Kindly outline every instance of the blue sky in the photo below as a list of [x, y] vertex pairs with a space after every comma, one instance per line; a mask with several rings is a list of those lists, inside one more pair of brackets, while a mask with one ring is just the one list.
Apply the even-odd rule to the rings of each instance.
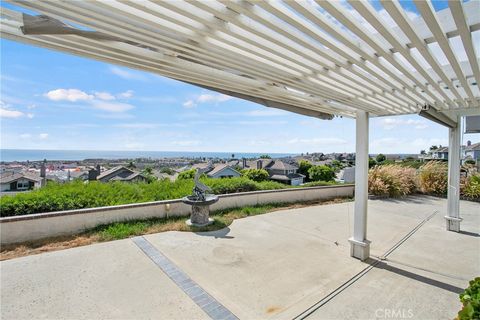
[[[350, 152], [355, 150], [355, 120], [342, 118], [326, 121], [289, 113], [225, 96], [160, 76], [17, 43], [1, 39], [1, 148], [34, 149], [134, 150], [185, 151], [263, 152], [299, 153], [304, 152]], [[413, 115], [372, 119], [370, 127], [370, 153], [416, 153], [434, 144], [446, 145], [448, 141], [448, 130], [417, 116]], [[479, 135], [466, 135], [464, 140], [479, 141]]]

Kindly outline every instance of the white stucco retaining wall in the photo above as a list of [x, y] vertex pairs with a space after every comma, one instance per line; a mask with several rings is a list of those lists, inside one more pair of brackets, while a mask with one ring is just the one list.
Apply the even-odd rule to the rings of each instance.
[[[154, 217], [185, 216], [190, 215], [190, 206], [183, 204], [180, 199], [144, 203], [65, 211], [18, 216], [0, 218], [0, 244], [8, 244], [29, 241], [56, 236], [74, 234], [97, 226], [114, 222], [136, 219], [145, 219]], [[212, 211], [231, 208], [271, 203], [289, 203], [305, 201], [324, 200], [340, 197], [352, 197], [354, 193], [354, 185], [316, 187], [250, 192], [221, 195], [219, 201], [211, 206]]]

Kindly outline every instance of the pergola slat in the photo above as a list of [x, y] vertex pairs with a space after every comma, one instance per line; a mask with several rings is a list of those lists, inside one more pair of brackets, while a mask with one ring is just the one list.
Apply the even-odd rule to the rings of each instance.
[[471, 100], [474, 101], [473, 94], [467, 82], [464, 74], [452, 49], [451, 48], [447, 37], [446, 37], [442, 27], [437, 18], [435, 11], [430, 3], [426, 1], [422, 1], [414, 0], [416, 6], [420, 12], [424, 20], [428, 26], [448, 60], [454, 71], [458, 79]]
[[[404, 58], [423, 76], [446, 101], [449, 104], [453, 106], [457, 106], [456, 103], [451, 100], [440, 87], [436, 81], [432, 79], [428, 73], [416, 60], [410, 53], [410, 49], [406, 45], [399, 42], [397, 38], [379, 15], [375, 11], [369, 3], [360, 1], [353, 1], [349, 0], [349, 2], [366, 20], [368, 22], [390, 43], [397, 52], [401, 53]], [[455, 88], [452, 85], [451, 88], [461, 105], [464, 105], [463, 99]]]
[[[388, 25], [378, 11], [368, 2], [351, 1], [348, 11], [345, 3], [333, 1], [276, 1], [222, 0], [201, 1], [191, 0], [103, 0], [81, 1], [57, 0], [9, 0], [11, 2], [53, 18], [89, 28], [93, 32], [104, 34], [107, 38], [82, 38], [82, 34], [23, 34], [19, 29], [25, 21], [7, 9], [2, 13], [2, 36], [12, 39], [152, 72], [221, 92], [248, 98], [253, 101], [256, 97], [311, 110], [343, 116], [354, 117], [359, 109], [376, 116], [416, 113], [424, 106], [432, 106], [443, 113], [479, 108], [480, 90], [477, 52], [472, 39], [472, 32], [480, 29], [480, 18], [471, 13], [474, 4], [451, 1], [448, 8], [436, 13], [429, 2], [415, 1], [422, 17], [411, 19], [397, 1], [380, 0], [382, 5], [397, 25]], [[460, 61], [448, 42], [454, 36], [460, 36], [469, 61]], [[429, 45], [436, 41], [452, 66], [441, 65]], [[361, 25], [358, 17], [369, 23], [375, 32]], [[478, 83], [473, 89], [469, 86], [473, 79]]]
[[464, 98], [460, 96], [460, 94], [451, 81], [442, 69], [439, 63], [426, 44], [420, 37], [412, 25], [409, 19], [401, 8], [399, 3], [395, 0], [388, 1], [384, 0], [380, 0], [384, 7], [400, 28], [407, 36], [411, 42], [413, 47], [417, 48], [419, 52], [436, 73], [448, 87], [452, 89], [452, 91], [462, 105], [465, 108]]
[[[478, 61], [477, 51], [479, 44], [477, 44], [477, 50], [473, 44], [472, 36], [470, 32], [470, 28], [468, 27], [466, 17], [462, 5], [459, 1], [449, 1], [449, 6], [456, 24], [459, 33], [466, 51], [467, 56], [473, 72], [474, 76], [476, 80], [477, 86], [480, 91], [480, 67]], [[477, 9], [480, 10], [480, 6], [477, 1]], [[480, 18], [480, 14], [475, 15]]]

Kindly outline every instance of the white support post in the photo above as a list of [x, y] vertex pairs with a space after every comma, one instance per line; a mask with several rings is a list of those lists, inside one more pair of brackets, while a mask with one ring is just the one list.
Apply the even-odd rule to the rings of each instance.
[[366, 239], [367, 233], [367, 213], [368, 191], [368, 172], [369, 158], [368, 149], [369, 141], [369, 116], [368, 112], [361, 111], [357, 111], [356, 116], [356, 145], [355, 168], [355, 195], [354, 218], [354, 227], [353, 236], [349, 240], [351, 247], [351, 256], [363, 260], [369, 259], [370, 241]]
[[461, 117], [458, 117], [456, 128], [449, 128], [449, 141], [448, 164], [448, 197], [447, 204], [446, 227], [448, 231], [460, 232], [460, 223], [462, 220], [460, 217], [460, 188], [461, 144]]

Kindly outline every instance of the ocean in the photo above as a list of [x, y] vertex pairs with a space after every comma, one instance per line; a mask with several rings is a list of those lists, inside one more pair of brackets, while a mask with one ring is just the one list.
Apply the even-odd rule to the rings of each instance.
[[66, 160], [70, 161], [74, 160], [95, 159], [123, 159], [146, 158], [158, 159], [159, 158], [177, 158], [181, 157], [196, 158], [204, 157], [207, 158], [220, 158], [224, 159], [229, 158], [234, 154], [236, 158], [252, 158], [267, 154], [274, 158], [290, 156], [295, 154], [279, 153], [258, 153], [214, 152], [198, 152], [176, 151], [111, 151], [89, 150], [35, 150], [13, 149], [0, 149], [0, 161], [8, 162], [17, 161], [36, 161], [45, 159], [50, 160]]

